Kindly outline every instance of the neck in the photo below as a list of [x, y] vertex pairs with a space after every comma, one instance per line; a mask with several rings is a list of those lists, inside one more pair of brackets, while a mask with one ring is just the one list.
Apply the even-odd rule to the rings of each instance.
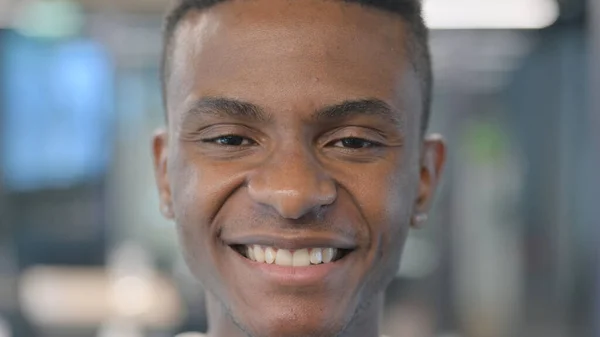
[[[379, 337], [380, 322], [382, 315], [384, 300], [383, 291], [374, 296], [372, 301], [358, 311], [343, 332], [333, 337]], [[206, 337], [254, 337], [245, 332], [236, 324], [228, 310], [223, 305], [213, 294], [207, 291], [206, 298], [209, 330]]]

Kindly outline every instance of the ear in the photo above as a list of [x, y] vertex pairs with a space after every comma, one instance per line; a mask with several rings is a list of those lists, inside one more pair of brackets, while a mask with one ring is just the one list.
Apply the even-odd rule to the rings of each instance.
[[158, 189], [160, 201], [160, 210], [164, 217], [168, 219], [174, 219], [174, 214], [172, 204], [172, 198], [170, 184], [168, 176], [168, 132], [164, 129], [158, 129], [153, 136], [153, 143], [152, 145], [156, 184]]
[[427, 214], [430, 208], [436, 192], [444, 167], [446, 159], [446, 146], [441, 136], [436, 134], [427, 136], [424, 141], [422, 149], [420, 164], [420, 177], [419, 188], [415, 204], [413, 217], [411, 223], [411, 227], [420, 228], [427, 219]]

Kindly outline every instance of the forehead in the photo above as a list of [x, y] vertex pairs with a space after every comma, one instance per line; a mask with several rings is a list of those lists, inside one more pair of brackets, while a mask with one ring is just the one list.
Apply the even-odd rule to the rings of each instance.
[[308, 110], [350, 99], [378, 98], [401, 110], [420, 112], [420, 94], [416, 78], [405, 51], [407, 37], [405, 24], [399, 15], [352, 3], [321, 0], [252, 0], [248, 1], [227, 1], [202, 11], [192, 11], [181, 22], [174, 36], [170, 75], [167, 85], [167, 99], [170, 118], [182, 112], [188, 104], [202, 97], [228, 97], [251, 102], [271, 111]]

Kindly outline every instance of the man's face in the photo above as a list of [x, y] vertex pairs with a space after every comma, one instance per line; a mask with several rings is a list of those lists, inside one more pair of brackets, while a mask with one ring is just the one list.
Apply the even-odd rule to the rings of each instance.
[[157, 178], [165, 215], [175, 218], [182, 247], [190, 269], [236, 324], [253, 336], [323, 336], [339, 334], [384, 289], [396, 272], [412, 214], [428, 202], [440, 164], [429, 170], [422, 160], [431, 147], [422, 142], [419, 131], [422, 100], [419, 83], [405, 52], [407, 30], [399, 16], [354, 4], [320, 0], [290, 1], [229, 1], [203, 11], [190, 13], [176, 31], [171, 75], [167, 85], [169, 130], [157, 135], [154, 144]]

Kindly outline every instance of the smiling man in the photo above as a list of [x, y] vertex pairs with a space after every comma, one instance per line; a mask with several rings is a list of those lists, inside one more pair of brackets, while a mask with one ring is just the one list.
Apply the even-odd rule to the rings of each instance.
[[431, 74], [426, 29], [422, 21], [420, 4], [413, 0], [186, 0], [177, 4], [167, 19], [162, 76], [168, 127], [156, 134], [153, 144], [156, 175], [163, 215], [176, 221], [183, 253], [190, 268], [206, 289], [210, 337], [378, 336], [385, 289], [396, 273], [408, 229], [423, 224], [445, 160], [445, 147], [438, 137], [425, 136], [431, 95]]

